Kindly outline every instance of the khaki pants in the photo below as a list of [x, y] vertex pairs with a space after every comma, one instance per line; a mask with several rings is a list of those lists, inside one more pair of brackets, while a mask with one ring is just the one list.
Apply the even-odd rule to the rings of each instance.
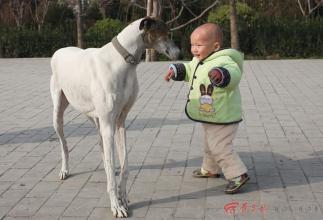
[[222, 171], [226, 179], [231, 179], [239, 176], [247, 172], [247, 169], [237, 153], [234, 152], [232, 142], [236, 134], [239, 124], [222, 125], [218, 125], [202, 123], [205, 134], [205, 152], [203, 160], [202, 168], [211, 172], [212, 173], [220, 173]]

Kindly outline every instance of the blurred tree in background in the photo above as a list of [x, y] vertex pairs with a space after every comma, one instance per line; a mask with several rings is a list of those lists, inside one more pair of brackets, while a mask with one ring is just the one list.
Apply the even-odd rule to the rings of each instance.
[[[259, 58], [286, 57], [318, 57], [323, 55], [322, 37], [323, 33], [322, 21], [323, 11], [323, 0], [205, 0], [201, 1], [197, 0], [0, 0], [0, 57], [18, 57], [51, 56], [54, 51], [61, 47], [75, 45], [82, 47], [100, 47], [107, 43], [124, 27], [129, 23], [148, 14], [163, 19], [168, 25], [171, 31], [171, 37], [180, 48], [185, 59], [191, 59], [189, 39], [191, 31], [201, 24], [209, 21], [222, 24], [225, 37], [224, 42], [226, 47], [236, 47], [245, 52], [247, 56]], [[233, 20], [231, 15], [236, 18], [236, 27], [232, 29], [229, 22]], [[236, 6], [232, 12], [232, 2]], [[230, 44], [231, 40], [237, 43]]]

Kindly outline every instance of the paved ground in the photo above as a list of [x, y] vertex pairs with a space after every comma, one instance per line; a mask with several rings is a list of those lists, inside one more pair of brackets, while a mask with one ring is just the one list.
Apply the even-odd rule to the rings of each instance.
[[[140, 85], [140, 95], [127, 120], [130, 170], [129, 188], [131, 205], [131, 219], [208, 219], [301, 219], [314, 220], [323, 219], [323, 60], [283, 60], [281, 61], [246, 61], [245, 72], [241, 85], [245, 120], [241, 124], [235, 143], [235, 147], [248, 167], [251, 180], [241, 194], [230, 196], [223, 193], [226, 182], [222, 179], [195, 179], [191, 177], [192, 170], [200, 166], [203, 146], [201, 125], [188, 120], [183, 111], [187, 90], [187, 86], [180, 82], [165, 83], [162, 78], [168, 63], [141, 64], [138, 68]], [[90, 123], [86, 118], [70, 108], [66, 112], [65, 127], [71, 158], [71, 177], [64, 181], [59, 181], [60, 152], [58, 140], [52, 127], [51, 114], [52, 106], [49, 91], [49, 80], [50, 76], [49, 59], [0, 59], [0, 219], [49, 219], [76, 220], [113, 219], [110, 211], [106, 193], [106, 180], [101, 161], [96, 133]], [[232, 207], [225, 210], [223, 206]]]

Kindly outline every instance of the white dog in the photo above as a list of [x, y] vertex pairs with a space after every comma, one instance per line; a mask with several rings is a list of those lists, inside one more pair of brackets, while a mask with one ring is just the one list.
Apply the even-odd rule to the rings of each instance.
[[[125, 120], [128, 113], [135, 101], [138, 91], [138, 84], [136, 72], [136, 67], [142, 55], [146, 48], [153, 48], [172, 59], [176, 59], [179, 53], [179, 49], [174, 44], [168, 37], [168, 29], [163, 21], [147, 17], [133, 22], [129, 25], [120, 33], [111, 42], [100, 48], [92, 48], [84, 50], [74, 47], [68, 47], [56, 51], [51, 60], [52, 75], [50, 85], [54, 108], [53, 113], [53, 121], [55, 130], [59, 138], [61, 144], [62, 160], [62, 166], [59, 175], [60, 179], [66, 179], [69, 173], [68, 162], [68, 149], [63, 131], [63, 115], [65, 110], [69, 104], [86, 115], [94, 123], [100, 134], [100, 143], [105, 171], [107, 176], [107, 192], [109, 193], [111, 202], [111, 211], [115, 217], [128, 217], [128, 202], [127, 198], [126, 185], [128, 174], [127, 168], [128, 164], [125, 137]], [[120, 180], [117, 191], [116, 185], [114, 151], [116, 145], [121, 168]]]

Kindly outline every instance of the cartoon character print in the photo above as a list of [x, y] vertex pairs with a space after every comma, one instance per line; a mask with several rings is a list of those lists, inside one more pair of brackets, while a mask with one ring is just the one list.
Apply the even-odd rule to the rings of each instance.
[[208, 85], [207, 90], [204, 84], [201, 84], [200, 87], [201, 96], [200, 99], [200, 112], [208, 113], [211, 112], [215, 112], [215, 108], [214, 110], [212, 103], [213, 104], [212, 94], [214, 89], [212, 85], [210, 84]]

